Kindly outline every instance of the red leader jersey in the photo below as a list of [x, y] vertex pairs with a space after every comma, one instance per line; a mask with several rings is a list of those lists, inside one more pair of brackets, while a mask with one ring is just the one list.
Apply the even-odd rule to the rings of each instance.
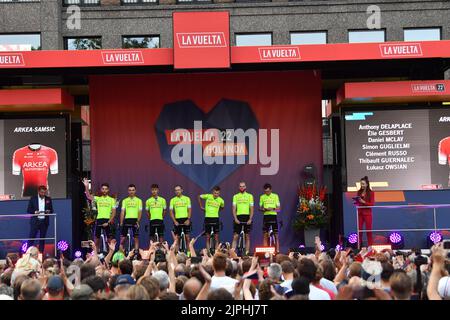
[[450, 137], [446, 137], [439, 142], [438, 149], [438, 161], [440, 165], [446, 165], [446, 164], [450, 165]]
[[18, 175], [22, 172], [23, 177], [22, 194], [23, 197], [32, 196], [37, 194], [37, 190], [39, 186], [43, 185], [48, 188], [48, 171], [50, 170], [51, 174], [58, 174], [58, 159], [57, 152], [52, 148], [42, 145], [38, 148], [35, 149], [31, 148], [31, 144], [18, 149], [14, 152], [12, 162], [12, 175]]

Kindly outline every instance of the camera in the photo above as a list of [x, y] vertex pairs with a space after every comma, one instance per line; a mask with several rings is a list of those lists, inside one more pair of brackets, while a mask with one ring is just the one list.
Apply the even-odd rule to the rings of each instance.
[[159, 248], [155, 251], [155, 263], [164, 262], [166, 262], [166, 256], [164, 252], [164, 251]]

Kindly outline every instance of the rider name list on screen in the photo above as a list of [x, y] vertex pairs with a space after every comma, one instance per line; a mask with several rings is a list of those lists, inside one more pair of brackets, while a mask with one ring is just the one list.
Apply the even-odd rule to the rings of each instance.
[[376, 182], [380, 190], [409, 190], [444, 189], [450, 186], [448, 157], [450, 156], [450, 109], [442, 108], [438, 109], [388, 110], [376, 110], [352, 112], [345, 112], [345, 124], [347, 175], [347, 185], [350, 191], [363, 176], [369, 176], [372, 182]]

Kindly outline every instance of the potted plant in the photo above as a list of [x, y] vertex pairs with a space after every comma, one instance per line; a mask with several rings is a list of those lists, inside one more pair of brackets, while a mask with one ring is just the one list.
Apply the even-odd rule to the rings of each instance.
[[315, 183], [311, 184], [305, 184], [299, 188], [298, 192], [299, 200], [297, 212], [294, 221], [293, 226], [296, 231], [304, 230], [305, 242], [305, 247], [314, 247], [315, 243], [315, 236], [320, 236], [320, 229], [328, 223], [329, 219], [326, 208], [325, 203], [326, 187], [317, 187]]

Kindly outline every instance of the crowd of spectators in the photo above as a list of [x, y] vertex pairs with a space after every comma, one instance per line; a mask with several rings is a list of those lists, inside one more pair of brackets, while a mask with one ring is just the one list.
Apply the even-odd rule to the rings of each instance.
[[39, 262], [39, 250], [32, 246], [21, 256], [17, 253], [8, 253], [5, 265], [0, 266], [0, 300], [189, 300], [427, 300], [441, 300], [450, 298], [449, 256], [441, 243], [432, 246], [430, 255], [423, 255], [418, 249], [407, 252], [387, 250], [377, 252], [366, 247], [358, 251], [349, 248], [339, 251], [333, 249], [326, 252], [317, 251], [310, 254], [295, 252], [270, 256], [267, 263], [255, 256], [238, 257], [233, 249], [221, 244], [213, 255], [205, 249], [195, 252], [195, 239], [190, 242], [190, 255], [176, 251], [176, 245], [170, 246], [166, 243], [151, 243], [148, 250], [131, 251], [126, 257], [122, 250], [116, 250], [115, 239], [109, 245], [109, 253], [104, 257], [98, 254], [92, 241], [92, 251], [83, 259], [79, 258], [72, 261], [62, 256], [58, 259], [50, 257]]

